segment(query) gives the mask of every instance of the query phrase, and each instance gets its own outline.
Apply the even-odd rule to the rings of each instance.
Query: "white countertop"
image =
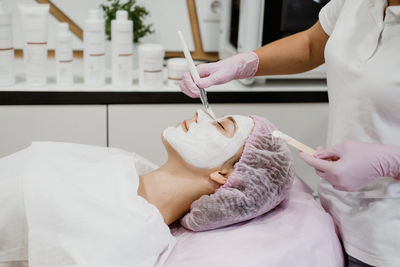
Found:
[[[80,59],[74,59],[74,80],[75,84],[71,87],[65,88],[58,87],[55,82],[55,59],[49,59],[47,66],[48,72],[47,85],[42,87],[34,87],[27,85],[25,80],[23,59],[18,58],[14,60],[14,65],[16,72],[16,84],[8,87],[0,87],[0,91],[35,91],[44,92],[42,91],[53,92],[59,91],[66,92],[91,92],[89,91],[98,92],[177,92],[181,90],[177,87],[169,87],[166,84],[158,90],[145,90],[139,87],[136,78],[131,87],[125,88],[116,88],[111,85],[111,70],[106,70],[106,85],[102,87],[98,87],[94,88],[85,86],[83,83],[83,61]],[[280,92],[297,91],[306,92],[327,91],[326,81],[318,79],[280,79],[272,78],[267,80],[267,82],[261,84],[257,83],[251,86],[246,86],[237,81],[233,81],[223,85],[214,86],[206,90],[212,92],[266,92]],[[138,76],[137,71],[134,71],[134,78]],[[166,69],[164,71],[166,74]]]

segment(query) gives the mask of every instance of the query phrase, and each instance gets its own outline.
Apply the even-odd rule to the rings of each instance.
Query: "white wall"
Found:
[[[56,106],[52,105],[40,106],[0,106],[0,158],[20,150],[28,146],[34,141],[50,141],[69,142],[103,146],[107,145],[107,133],[106,105],[93,105],[89,106],[79,105],[70,105]]]
[[[189,17],[187,10],[186,0],[140,0],[136,3],[147,7],[150,12],[150,16],[147,20],[147,22],[154,24],[155,33],[150,36],[143,39],[143,42],[157,42],[162,44],[167,51],[181,51],[181,46],[176,34],[177,30],[182,30],[184,34],[190,49],[194,51],[194,46]],[[100,0],[51,0],[54,4],[79,26],[83,29],[84,22],[90,9],[97,8],[104,1]],[[22,27],[17,5],[20,3],[28,3],[39,4],[34,0],[4,0],[5,8],[13,13],[13,22],[14,48],[22,48],[23,44]],[[48,46],[50,50],[54,48],[56,28],[58,21],[50,15],[49,22],[49,36]],[[83,49],[82,41],[74,36],[73,39],[73,45],[74,49],[79,50]]]

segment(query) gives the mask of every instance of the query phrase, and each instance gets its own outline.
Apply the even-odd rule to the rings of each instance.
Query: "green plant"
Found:
[[[100,6],[104,13],[105,23],[105,31],[107,38],[107,40],[111,40],[111,21],[116,18],[116,12],[119,10],[124,10],[128,12],[128,19],[133,21],[133,42],[136,43],[143,37],[154,32],[152,28],[152,24],[147,25],[143,23],[145,17],[149,15],[149,13],[147,9],[141,6],[136,5],[136,0],[120,1],[122,0],[107,0],[102,4]]]

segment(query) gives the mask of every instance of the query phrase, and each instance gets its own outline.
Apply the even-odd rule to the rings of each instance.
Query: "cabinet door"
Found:
[[[200,105],[188,104],[180,105],[109,105],[109,145],[138,153],[139,154],[159,165],[166,161],[167,155],[163,147],[160,137],[161,133],[166,127],[175,125],[179,122],[192,117],[197,109],[202,107]],[[328,107],[328,103],[322,103],[310,104],[213,104],[212,107],[217,116],[232,114],[250,114],[259,115],[265,117],[275,124],[280,130],[308,145],[315,148],[319,145],[325,145],[327,129]],[[298,153],[295,149],[289,148],[292,150],[297,174],[301,177],[315,190],[319,181],[319,179],[312,168],[307,165],[299,158]]]
[[[51,141],[70,142],[94,145],[107,146],[107,121],[106,106],[46,106],[0,106],[0,157],[13,153],[30,145],[32,141]]]

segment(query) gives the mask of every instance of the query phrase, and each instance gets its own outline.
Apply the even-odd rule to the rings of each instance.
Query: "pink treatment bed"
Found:
[[[314,199],[309,190],[299,179],[295,179],[289,198],[272,211],[264,215],[249,221],[224,228],[203,232],[192,232],[180,226],[175,226],[170,229],[177,240],[176,245],[165,263],[164,267],[205,267],[221,266],[238,267],[250,267],[254,266],[283,267],[287,266],[306,267],[320,266],[329,267],[343,266],[343,257],[342,250],[332,219]]]

